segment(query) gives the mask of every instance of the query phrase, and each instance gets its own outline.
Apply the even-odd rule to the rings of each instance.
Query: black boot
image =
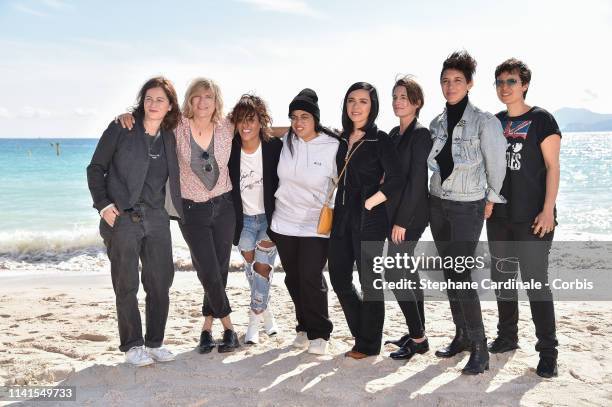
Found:
[[[416,354],[423,354],[429,351],[429,346],[427,338],[423,342],[417,343],[410,338],[396,351],[391,353],[390,356],[392,359],[399,360],[408,360],[412,358]]]
[[[489,369],[489,354],[488,352],[486,338],[480,341],[476,342],[472,344],[470,357],[465,367],[462,369],[462,373],[472,375],[480,374]]]
[[[216,343],[212,337],[211,332],[206,330],[205,330],[201,332],[200,341],[198,347],[198,352],[202,354],[207,353],[209,353],[216,345]]]
[[[237,334],[232,329],[228,329],[224,331],[223,340],[221,344],[219,344],[218,351],[220,353],[224,353],[231,352],[240,346]]]
[[[514,350],[519,348],[518,342],[499,336],[487,346],[490,353],[503,353]]]
[[[558,376],[557,360],[556,357],[550,356],[544,356],[540,355],[540,360],[536,372],[540,377],[546,378],[550,378]]]
[[[443,358],[449,358],[468,349],[469,347],[469,343],[466,332],[460,328],[456,328],[456,334],[450,345],[435,352],[435,356]]]
[[[410,338],[409,334],[404,334],[400,339],[394,340],[387,340],[383,343],[386,345],[387,344],[391,344],[395,345],[399,347],[402,347]]]

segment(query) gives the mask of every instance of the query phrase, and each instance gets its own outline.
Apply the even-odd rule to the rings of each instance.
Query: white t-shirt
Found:
[[[242,200],[244,214],[251,216],[265,213],[264,201],[263,178],[263,169],[262,148],[260,143],[257,149],[252,154],[247,153],[243,150],[241,151],[240,174],[240,192]]]
[[[275,209],[272,220],[271,229],[277,233],[290,236],[309,237],[329,237],[329,235],[322,235],[317,233],[317,227],[320,211],[326,199],[328,193],[333,186],[332,180],[337,174],[335,158],[339,143],[336,139],[322,133],[315,138],[307,142],[294,135],[293,140],[293,154],[289,151],[287,139],[284,142],[277,169],[279,180],[279,185],[275,195]]]

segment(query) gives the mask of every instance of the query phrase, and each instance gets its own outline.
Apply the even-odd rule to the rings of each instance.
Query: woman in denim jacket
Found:
[[[275,245],[270,239],[267,232],[274,211],[275,203],[274,195],[278,186],[277,167],[282,146],[281,140],[271,136],[271,118],[263,100],[256,95],[244,94],[228,116],[234,127],[234,135],[229,163],[229,172],[233,187],[232,191],[236,220],[234,240],[245,260],[245,273],[251,289],[251,297],[248,328],[244,338],[246,344],[255,344],[259,342],[260,323],[263,318],[265,331],[269,336],[278,333],[274,317],[269,307],[269,295],[275,258],[277,253]]]
[[[472,79],[477,63],[466,51],[452,53],[444,62],[441,74],[442,93],[447,101],[445,110],[431,122],[430,129],[433,141],[433,146],[428,158],[428,165],[433,174],[430,181],[430,225],[439,255],[443,258],[450,256],[455,259],[473,257],[485,219],[491,214],[493,203],[505,203],[500,193],[505,174],[505,157],[506,143],[499,120],[492,114],[480,110],[469,102],[468,93],[473,85]],[[450,345],[436,352],[437,357],[449,358],[465,350],[472,351],[469,360],[462,372],[466,374],[479,374],[488,369],[489,359],[478,294],[475,289],[462,287],[457,289],[450,287],[447,292],[456,333]],[[452,284],[471,284],[471,269],[444,268],[444,278]]]

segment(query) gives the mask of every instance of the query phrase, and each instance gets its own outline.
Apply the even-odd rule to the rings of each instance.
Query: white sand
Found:
[[[292,348],[294,320],[293,307],[284,285],[282,272],[275,275],[272,304],[280,327],[278,336],[269,338],[262,333],[262,344],[244,347],[232,354],[199,354],[193,351],[199,337],[202,290],[195,274],[191,272],[177,273],[171,295],[171,307],[165,342],[178,356],[176,361],[143,368],[134,368],[123,363],[123,354],[119,352],[113,291],[107,266],[102,261],[96,272],[3,271],[0,276],[0,384],[72,385],[77,387],[77,405],[123,406],[134,405],[168,406],[177,405],[338,406],[342,405],[533,406],[612,406],[612,358],[608,349],[612,332],[611,302],[573,302],[557,303],[558,336],[560,341],[559,378],[542,380],[534,372],[539,358],[534,350],[535,338],[528,305],[521,304],[521,349],[512,354],[492,355],[490,371],[476,377],[462,376],[460,371],[467,359],[467,353],[448,360],[435,358],[434,350],[448,342],[454,331],[447,302],[431,302],[426,305],[427,328],[432,350],[424,355],[417,355],[408,363],[391,360],[386,355],[395,348],[387,346],[382,356],[357,361],[344,358],[342,354],[350,348],[352,341],[336,296],[330,292],[330,313],[335,326],[331,342],[331,355],[318,357]],[[228,287],[234,322],[242,341],[247,322],[248,290],[242,273],[230,273]],[[394,338],[405,331],[402,315],[395,302],[388,302],[384,337]],[[482,302],[488,337],[495,334],[496,314],[495,302]],[[221,327],[216,325],[215,336],[221,337]]]

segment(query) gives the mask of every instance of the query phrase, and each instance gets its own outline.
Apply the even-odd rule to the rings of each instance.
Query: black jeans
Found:
[[[227,282],[235,224],[235,215],[231,193],[229,192],[201,203],[183,199],[184,222],[179,224],[184,238],[190,250],[192,261],[198,277],[204,289],[204,295],[202,309],[202,315],[217,318],[224,318],[232,312],[225,289]]]
[[[502,282],[517,278],[520,268],[521,280],[525,282],[531,280],[542,283],[542,289],[527,290],[533,322],[535,326],[537,341],[535,349],[540,353],[556,357],[558,343],[556,335],[554,303],[551,291],[548,285],[548,257],[555,232],[545,234],[543,238],[533,234],[531,223],[517,223],[509,222],[504,219],[488,219],[487,224],[487,229],[491,259],[491,279],[496,282]],[[503,289],[496,291],[499,319],[497,327],[499,336],[515,342],[518,341],[518,320],[519,316],[518,299],[517,289]]]
[[[424,295],[419,283],[420,279],[418,270],[408,270],[404,268],[395,268],[385,269],[385,281],[390,282],[398,282],[405,279],[414,283],[416,289],[398,289],[392,290],[395,296],[406,321],[409,331],[410,338],[422,338],[425,334]],[[407,240],[397,245],[388,239],[388,252],[387,256],[394,257],[399,253],[402,257],[405,253],[408,257],[413,257],[415,248],[425,229],[415,230],[407,229],[406,234]]]
[[[333,328],[328,312],[328,287],[322,272],[327,260],[328,248],[328,239],[317,237],[303,237],[289,236],[271,232],[270,237],[276,245],[285,274],[285,283],[294,304],[297,322],[296,332],[306,332],[309,340],[321,338],[328,341]]]
[[[473,257],[483,226],[485,200],[465,202],[446,200],[434,196],[430,197],[430,227],[439,255],[443,258],[449,256],[454,258],[461,257]],[[470,288],[468,289],[448,289],[447,292],[454,324],[456,328],[465,330],[471,342],[479,342],[485,339],[481,308],[477,290]],[[445,281],[471,283],[471,269],[467,268],[460,273],[451,268],[444,268],[444,275]]]
[[[112,228],[102,218],[100,222],[100,233],[104,241],[111,264],[111,275],[113,287],[116,297],[116,306],[120,339],[119,349],[124,352],[135,346],[145,345],[152,348],[160,347],[163,342],[169,306],[169,290],[172,284],[174,275],[174,267],[172,255],[172,246],[168,215],[164,209],[153,209],[139,204],[132,213],[125,212],[117,217]],[[139,288],[139,258],[142,263],[142,283],[145,291],[146,333],[143,341],[141,320],[138,305],[137,293]]]
[[[329,256],[328,264],[331,283],[341,305],[351,333],[355,340],[354,350],[369,355],[379,355],[381,346],[385,312],[385,306],[382,290],[374,290],[373,285],[374,280],[381,277],[373,272],[373,256],[381,256],[385,238],[384,230],[386,225],[381,226],[382,233],[375,237],[375,233],[365,235],[360,232],[360,223],[358,219],[348,219],[342,226],[344,230],[332,235],[330,239]],[[353,267],[356,262],[362,293],[359,293],[353,283]],[[362,250],[362,240],[367,246],[367,250]]]

